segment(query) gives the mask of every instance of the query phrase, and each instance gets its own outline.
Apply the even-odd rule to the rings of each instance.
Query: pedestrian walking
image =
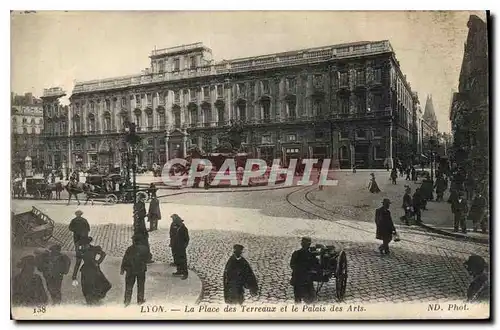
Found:
[[[384,198],[381,207],[376,210],[375,218],[376,228],[376,239],[382,240],[382,244],[378,247],[381,254],[389,254],[389,244],[396,232],[389,209],[391,203],[389,199]]]
[[[411,189],[409,186],[405,186],[405,193],[403,197],[403,202],[402,207],[405,213],[403,217],[403,222],[407,225],[409,225],[409,221],[412,216],[412,204]]]
[[[485,212],[486,210],[486,200],[483,196],[482,193],[478,193],[472,202],[468,217],[473,223],[473,232],[477,232],[479,227],[481,227],[482,233],[486,233],[487,228]]]
[[[37,267],[45,279],[48,290],[52,300],[53,304],[60,304],[62,299],[61,288],[64,275],[68,274],[71,265],[71,261],[69,257],[61,252],[61,246],[58,244],[54,244],[49,249],[49,251],[44,253],[39,256],[39,262],[37,262]]]
[[[421,188],[417,188],[412,198],[412,205],[415,219],[416,223],[420,223],[422,222],[421,218],[422,210],[425,201],[422,196],[421,192]]]
[[[75,212],[76,217],[72,219],[69,225],[69,229],[73,234],[73,239],[75,247],[75,251],[77,250],[78,246],[78,242],[83,238],[88,236],[90,232],[90,226],[88,222],[85,218],[82,217],[83,213],[80,209]]]
[[[312,273],[318,270],[320,266],[316,257],[310,250],[311,242],[311,238],[307,237],[303,237],[301,241],[301,249],[294,251],[291,257],[290,264],[292,271],[292,275],[290,283],[293,286],[295,303],[299,303],[303,302],[307,304],[313,303],[316,299],[314,290]]]
[[[481,302],[485,303],[490,301],[490,282],[488,274],[486,271],[487,269],[487,265],[486,261],[482,257],[475,255],[471,255],[468,259],[464,264],[464,266],[473,279],[468,288],[466,298],[467,302]]]
[[[254,297],[258,292],[258,286],[256,278],[252,269],[249,263],[242,255],[244,247],[238,243],[233,246],[233,253],[227,262],[223,273],[224,295],[225,304],[242,304],[244,301],[244,289],[248,288],[250,292]]]
[[[379,193],[381,191],[378,186],[377,182],[376,182],[374,173],[371,173],[370,175],[371,177],[370,182],[368,188],[368,190],[372,193]]]
[[[143,243],[142,236],[132,236],[133,244],[127,248],[127,249],[122,260],[120,274],[125,276],[125,287],[124,302],[125,306],[129,305],[131,301],[133,288],[137,280],[137,302],[139,305],[145,303],[144,295],[147,266],[147,262],[149,258],[149,250]]]
[[[397,176],[398,178],[397,171],[394,167],[391,172],[390,177],[391,179],[393,184],[396,184]]]
[[[157,198],[155,194],[151,199],[150,201],[148,213],[148,219],[150,226],[150,231],[154,231],[158,229],[158,221],[161,220],[161,213],[160,206],[158,198]]]
[[[357,168],[356,164],[353,164],[352,168],[352,172],[355,173],[356,173]]]
[[[323,185],[321,183],[321,169],[318,169],[317,182],[318,180],[318,188],[320,191],[323,190]]]
[[[147,213],[145,205],[145,201],[147,197],[146,193],[140,192],[137,195],[137,200],[135,204],[134,205],[134,234],[141,235],[148,232],[147,231],[146,225],[145,223],[145,219],[147,215]]]
[[[472,175],[468,173],[467,178],[467,179],[465,183],[466,191],[466,198],[469,202],[470,201],[473,199],[475,187],[476,186],[475,181]]]
[[[459,232],[459,226],[463,234],[467,234],[466,225],[466,220],[468,213],[468,206],[467,201],[464,197],[463,191],[459,191],[457,200],[452,201],[451,208],[452,212],[454,215],[454,232]]]
[[[176,276],[180,276],[183,280],[187,279],[188,275],[187,262],[187,255],[186,250],[189,243],[189,235],[187,227],[184,224],[184,220],[181,219],[177,214],[173,214],[171,217],[175,224],[174,231],[171,227],[170,238],[170,246],[172,250],[173,257],[176,268],[177,266],[177,271],[172,275]]]
[[[154,197],[157,197],[157,190],[159,189],[157,189],[155,184],[154,183],[150,183],[150,186],[148,190],[148,194],[150,199]]]
[[[446,179],[442,176],[444,175],[439,175],[436,180],[434,187],[436,191],[436,202],[440,202],[443,201],[444,192],[445,192],[447,188],[447,184]]]
[[[417,180],[417,174],[416,169],[413,165],[411,168],[411,173],[412,181],[416,182]]]
[[[17,264],[17,267],[21,269],[20,273],[14,276],[12,283],[12,304],[16,306],[42,306],[46,305],[48,301],[48,297],[43,285],[42,278],[38,275],[34,273],[36,265],[36,261],[34,255],[24,256]]]
[[[106,277],[102,272],[99,265],[104,261],[106,254],[100,246],[94,246],[90,244],[93,240],[92,237],[83,237],[78,243],[77,256],[72,278],[73,282],[73,286],[78,286],[77,275],[79,271],[81,274],[81,282],[82,292],[88,305],[97,305],[106,295],[112,286]]]
[[[405,171],[406,172],[406,176],[405,180],[410,180],[411,182],[411,168],[412,167],[408,166]]]

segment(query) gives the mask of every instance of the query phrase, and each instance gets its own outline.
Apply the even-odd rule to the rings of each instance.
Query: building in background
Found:
[[[453,146],[453,157],[457,165],[464,167],[469,174],[473,176],[475,183],[486,188],[489,178],[489,84],[487,24],[475,15],[471,15],[467,24],[469,31],[465,45],[464,54],[459,80],[459,87],[458,92],[454,94],[450,118],[452,122]]]
[[[59,87],[53,87],[44,90],[42,98],[44,125],[43,140],[44,142],[45,170],[61,170],[65,176],[70,168],[68,161],[69,150],[68,113],[68,106],[63,106],[59,100],[67,94]]]
[[[190,146],[198,146],[203,152],[210,152],[219,144],[219,139],[230,126],[241,127],[242,144],[239,150],[268,161],[279,158],[286,164],[291,158],[331,158],[335,164],[348,169],[354,162],[360,167],[381,168],[406,154],[415,146],[414,95],[401,69],[389,41],[352,43],[237,59],[213,63],[211,50],[199,43],[152,51],[150,58],[151,66],[138,75],[75,83],[69,113],[71,167],[87,168],[95,166],[102,168],[122,165],[126,149],[123,134],[124,122],[134,121],[143,143],[140,147],[139,164],[150,166],[154,163],[164,164],[168,159],[185,156]]]
[[[11,154],[12,172],[16,174],[24,172],[26,157],[30,157],[32,162],[32,166],[35,171],[40,171],[43,167],[43,146],[40,137],[43,130],[43,116],[41,100],[36,98],[30,93],[23,95],[17,95],[11,92]]]

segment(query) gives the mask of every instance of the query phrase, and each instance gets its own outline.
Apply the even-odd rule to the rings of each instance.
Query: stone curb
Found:
[[[432,226],[421,223],[417,223],[417,225],[432,232],[437,233],[442,235],[456,238],[473,242],[483,244],[489,244],[489,238],[475,237],[462,234],[448,231],[436,228]]]

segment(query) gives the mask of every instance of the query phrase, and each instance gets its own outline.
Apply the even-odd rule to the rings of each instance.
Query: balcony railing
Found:
[[[176,73],[170,72],[163,73],[145,74],[81,82],[77,82],[72,93],[80,93],[93,91],[127,87],[166,81],[173,81],[191,78],[201,77],[231,73],[238,73],[257,70],[278,68],[293,65],[304,65],[345,58],[363,55],[371,55],[380,53],[393,52],[392,48],[389,41],[379,41],[377,42],[367,42],[363,44],[366,46],[363,51],[361,48],[354,50],[354,46],[360,46],[360,43],[352,44],[327,46],[290,52],[274,54],[235,60],[219,63],[203,68],[199,67],[194,70],[185,69]]]

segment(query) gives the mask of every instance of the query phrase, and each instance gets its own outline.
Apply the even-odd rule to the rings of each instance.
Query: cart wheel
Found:
[[[345,295],[347,283],[347,260],[346,253],[342,250],[339,254],[337,263],[336,280],[336,294],[338,301],[342,301]]]
[[[118,200],[117,196],[113,194],[110,194],[106,195],[106,203],[109,204],[116,204]]]

